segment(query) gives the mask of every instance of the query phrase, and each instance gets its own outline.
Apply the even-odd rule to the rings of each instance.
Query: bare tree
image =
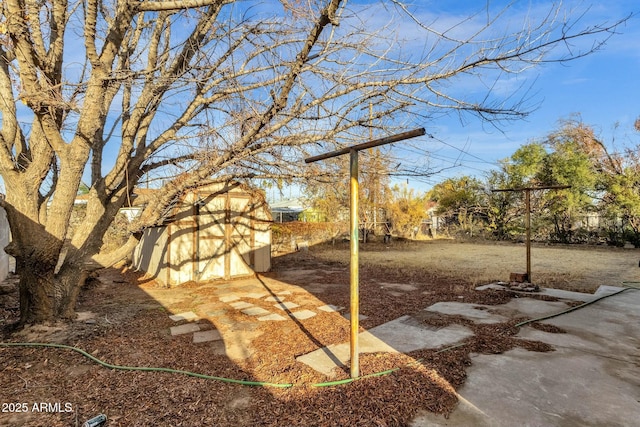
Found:
[[[88,272],[121,259],[136,244],[135,233],[126,245],[111,253],[102,253],[103,235],[140,180],[160,175],[165,179],[164,191],[145,210],[131,231],[156,223],[177,195],[206,179],[219,180],[304,176],[299,157],[323,144],[341,145],[360,138],[369,124],[389,130],[403,124],[403,117],[428,118],[448,110],[468,112],[490,121],[524,115],[522,99],[496,95],[492,90],[501,77],[549,61],[563,61],[582,56],[598,48],[624,20],[601,26],[579,26],[580,20],[569,22],[561,18],[561,8],[553,6],[539,21],[520,22],[518,30],[498,32],[509,9],[495,12],[489,8],[444,29],[423,21],[418,12],[395,0],[383,3],[396,18],[412,21],[419,34],[420,50],[404,48],[392,26],[376,27],[358,5],[339,0],[271,1],[264,4],[226,0],[43,0],[2,0],[0,20],[0,172],[6,188],[5,206],[14,238],[7,251],[16,258],[20,275],[21,323],[73,317],[76,298]],[[91,181],[86,215],[79,226],[70,231],[69,221],[82,177]],[[493,80],[479,98],[455,89],[450,82],[465,74]],[[575,39],[595,42],[585,50],[572,51]]]

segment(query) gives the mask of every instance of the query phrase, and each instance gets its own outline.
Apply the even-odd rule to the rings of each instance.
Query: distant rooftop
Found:
[[[302,211],[309,207],[309,202],[304,198],[301,197],[297,198],[283,199],[279,201],[270,203],[270,207],[272,211]]]

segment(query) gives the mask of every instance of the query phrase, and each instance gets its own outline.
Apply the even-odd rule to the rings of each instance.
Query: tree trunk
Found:
[[[20,315],[20,324],[40,323],[60,319],[70,319],[74,317],[74,309],[78,294],[86,276],[85,269],[81,263],[69,258],[58,271],[56,270],[63,244],[60,239],[46,231],[44,226],[13,209],[9,204],[7,212],[12,231],[13,240],[4,251],[16,258],[16,271],[19,275]]]
[[[54,269],[33,269],[26,265],[21,273],[19,282],[20,298],[20,324],[42,323],[47,321],[75,319],[75,306],[79,292],[88,274],[75,266],[65,266],[58,274],[54,274]]]

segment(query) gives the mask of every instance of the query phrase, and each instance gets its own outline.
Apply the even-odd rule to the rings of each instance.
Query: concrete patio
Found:
[[[640,426],[640,303],[640,291],[628,290],[543,322],[561,328],[567,333],[548,333],[523,325],[517,337],[545,342],[553,346],[555,351],[547,353],[528,352],[520,347],[498,355],[472,355],[472,366],[467,370],[468,378],[459,393],[460,404],[448,419],[426,412],[418,415],[411,423],[412,427],[466,426],[480,427],[613,426]],[[601,287],[595,295],[555,292],[556,295],[589,301],[622,289],[613,287]],[[535,300],[523,298],[513,301],[525,309]]]

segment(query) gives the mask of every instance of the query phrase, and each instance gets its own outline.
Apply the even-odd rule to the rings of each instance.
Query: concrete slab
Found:
[[[300,310],[302,311],[294,312],[292,314],[293,316],[298,319],[303,320],[311,318],[317,315],[318,314],[310,310]]]
[[[186,320],[196,320],[199,318],[194,312],[188,311],[190,312],[185,312],[169,316],[170,319],[175,322]]]
[[[315,370],[331,378],[335,376],[334,370],[337,368],[343,368],[347,366],[350,356],[350,343],[343,343],[345,344],[333,345],[326,347],[296,358],[296,360],[309,366]],[[367,332],[359,333],[359,349],[361,353],[382,351],[395,353],[397,351],[383,341],[379,339]]]
[[[404,283],[395,283],[383,282],[379,282],[380,287],[383,288],[388,288],[393,289],[398,291],[407,292],[414,291],[418,289],[419,288],[415,286],[410,284]]]
[[[274,304],[275,307],[285,311],[288,310],[299,307],[299,305],[293,302],[281,302]]]
[[[364,320],[368,318],[368,316],[361,314],[359,314],[358,317],[359,320]],[[351,319],[351,314],[349,313],[347,313],[342,316],[346,319],[349,320]]]
[[[202,331],[194,332],[193,337],[193,343],[200,343],[204,342],[217,341],[222,339],[222,338],[218,330],[208,330],[206,331]]]
[[[261,316],[266,315],[271,313],[267,310],[263,308],[259,307],[250,307],[240,311],[243,313],[252,316]]]
[[[269,297],[264,299],[265,301],[272,302],[281,302],[285,301],[286,297],[287,296],[271,296]]]
[[[242,301],[238,301],[230,304],[232,307],[239,310],[255,306],[253,304]]]
[[[188,323],[183,325],[175,326],[170,328],[171,335],[174,336],[200,331],[200,328],[198,324],[194,323]]]
[[[480,324],[500,323],[515,318],[524,316],[534,318],[546,316],[562,312],[566,310],[570,307],[565,301],[545,301],[529,298],[515,298],[505,304],[497,305],[491,305],[473,304],[458,302],[443,302],[437,303],[427,308],[426,311],[439,313],[449,315],[458,315]]]
[[[239,300],[240,298],[240,297],[234,294],[229,294],[231,295],[226,295],[219,298],[220,301],[227,303]]]
[[[488,290],[488,289],[501,290],[505,290],[506,288],[507,283],[503,282],[497,282],[499,283],[494,283],[478,286],[474,289],[481,291]]]
[[[259,321],[280,321],[287,320],[287,318],[279,314],[275,313],[271,314],[259,317],[258,318]]]
[[[584,293],[548,288],[541,288],[539,292],[523,292],[513,291],[523,296],[532,295],[541,295],[573,301],[581,301],[585,302],[590,301],[606,293],[613,293],[616,289],[618,290],[621,288],[606,286],[600,286],[595,294]],[[497,290],[510,290],[507,283],[501,282],[490,284],[476,287],[476,290],[496,289]]]
[[[528,298],[515,298],[508,302],[507,304],[496,306],[495,310],[512,318],[520,316],[527,316],[532,318],[536,318],[559,313],[571,308],[565,301],[544,301]]]
[[[410,425],[414,427],[459,426],[490,427],[537,426],[636,426],[640,417],[640,408],[638,387],[611,376],[607,371],[608,362],[598,356],[561,349],[551,353],[542,354],[515,348],[501,355],[478,355],[472,358],[472,365],[467,372],[468,378],[460,393],[465,402],[456,409],[447,420],[440,416],[424,413],[417,417]]]
[[[359,334],[359,349],[361,353],[374,352],[408,352],[419,349],[435,348],[445,345],[454,344],[472,335],[472,330],[460,325],[451,325],[444,328],[431,328],[408,316],[404,316]],[[331,377],[335,368],[341,368],[347,365],[350,355],[350,343],[329,346],[299,357],[295,359],[306,364],[325,375]]]
[[[475,322],[485,324],[506,322],[508,318],[489,310],[489,306],[477,304],[472,304],[457,302],[439,302],[427,308],[426,311],[449,315],[455,315],[462,316]]]
[[[622,287],[612,286],[604,285],[603,285],[598,288],[594,294],[595,297],[600,297],[602,296],[614,294],[626,288]]]
[[[545,342],[553,346],[554,351],[545,353],[531,352],[517,348],[499,355],[472,355],[472,365],[467,371],[467,380],[459,392],[461,402],[448,419],[424,411],[409,424],[416,427],[465,426],[491,427],[526,426],[562,426],[571,427],[594,426],[637,426],[640,419],[640,327],[640,291],[628,291],[593,303],[576,310],[542,322],[564,329],[565,333],[551,333],[524,326],[516,337]],[[605,287],[599,295],[619,291],[614,287]],[[524,308],[535,300],[523,297],[520,303]]]
[[[460,325],[451,325],[442,328],[436,327],[431,327],[420,322],[409,316],[402,316],[402,317],[370,329],[369,332],[389,345],[398,351],[404,353],[420,349],[431,349],[453,344],[457,343],[473,335],[472,331],[467,327]]]

